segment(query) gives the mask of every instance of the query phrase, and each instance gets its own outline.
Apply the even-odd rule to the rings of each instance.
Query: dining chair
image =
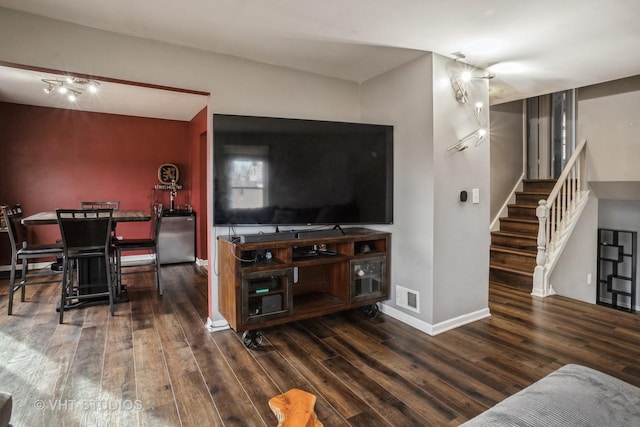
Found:
[[[120,201],[80,201],[80,209],[110,209],[119,210],[120,206]],[[52,266],[51,268],[61,272],[62,270],[62,265],[63,263],[61,255]],[[112,232],[113,238],[116,238],[116,224],[117,223],[113,222],[112,227]],[[59,243],[63,242],[60,239]]]
[[[114,315],[114,298],[115,290],[111,257],[112,249],[111,230],[113,209],[57,209],[56,214],[63,242],[63,279],[59,322],[63,323],[64,310],[87,301],[91,302],[108,297],[111,315]],[[85,269],[81,264],[86,266],[91,264],[91,268],[98,270],[98,274],[92,274],[80,275]],[[77,263],[78,274],[74,275],[73,263]]]
[[[80,209],[107,209],[120,210],[120,201],[80,201]],[[116,229],[117,225],[117,221],[112,221],[112,240],[116,240],[118,238]],[[115,264],[115,259],[113,261]]]
[[[80,201],[80,209],[107,209],[120,210],[120,201]],[[115,220],[112,224],[113,237],[115,238],[116,228],[116,224]]]
[[[29,259],[47,258],[61,256],[63,252],[62,244],[57,243],[32,245],[27,242],[27,228],[22,224],[23,212],[20,204],[2,206],[3,213],[7,227],[11,248],[11,267],[9,287],[8,316],[12,314],[13,304],[13,296],[15,291],[21,289],[21,302],[25,302],[25,289],[27,285],[45,284],[59,282],[59,279],[53,279],[53,276],[60,274],[49,269],[44,269],[34,270],[32,274],[29,269]],[[18,261],[22,264],[22,270],[20,283],[16,284],[16,272]],[[34,281],[29,281],[30,278],[34,278]]]
[[[122,286],[122,274],[133,274],[151,271],[155,271],[157,289],[158,295],[163,295],[163,291],[161,283],[161,269],[158,245],[159,240],[158,238],[161,226],[163,209],[162,205],[158,205],[151,216],[150,237],[138,239],[118,239],[114,241],[116,256],[116,276],[118,291]],[[122,271],[122,253],[126,251],[143,251],[152,251],[155,255],[155,260],[151,269],[144,269],[140,270],[140,264],[123,266],[125,268],[136,267],[135,271],[124,273]]]

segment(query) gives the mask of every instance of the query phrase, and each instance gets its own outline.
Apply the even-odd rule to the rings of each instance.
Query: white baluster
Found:
[[[536,264],[539,266],[544,266],[546,259],[547,237],[547,215],[548,211],[547,206],[547,200],[540,200],[539,205],[536,209],[536,215],[538,218],[539,223],[537,241],[537,249]]]

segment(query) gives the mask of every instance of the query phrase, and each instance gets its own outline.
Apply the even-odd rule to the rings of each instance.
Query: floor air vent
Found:
[[[419,306],[419,293],[416,291],[397,285],[396,286],[396,305],[400,307],[408,309],[414,311],[418,313],[420,312]]]

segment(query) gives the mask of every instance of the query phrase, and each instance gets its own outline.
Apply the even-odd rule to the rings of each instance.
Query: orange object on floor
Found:
[[[317,398],[312,394],[299,389],[292,389],[287,392],[272,398],[268,402],[270,407],[276,416],[279,422],[277,427],[322,427],[323,425],[318,419],[314,411],[314,406]]]

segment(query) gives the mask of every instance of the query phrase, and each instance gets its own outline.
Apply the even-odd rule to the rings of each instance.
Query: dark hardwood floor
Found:
[[[492,286],[489,297],[492,317],[431,337],[382,314],[373,321],[357,310],[266,329],[264,344],[256,350],[245,349],[238,334],[230,330],[210,334],[204,327],[207,314],[207,276],[192,264],[163,267],[164,297],[156,296],[152,274],[126,276],[130,302],[118,304],[113,318],[105,305],[69,311],[62,326],[54,309],[59,296],[59,284],[28,288],[28,300],[22,304],[16,296],[13,316],[6,316],[8,280],[0,280],[0,389],[10,391],[14,397],[13,426],[206,426],[275,426],[278,422],[267,404],[270,398],[295,387],[316,394],[316,413],[325,426],[395,426],[458,425],[565,364],[578,362],[640,386],[640,316],[555,296],[541,299],[504,287]]]

